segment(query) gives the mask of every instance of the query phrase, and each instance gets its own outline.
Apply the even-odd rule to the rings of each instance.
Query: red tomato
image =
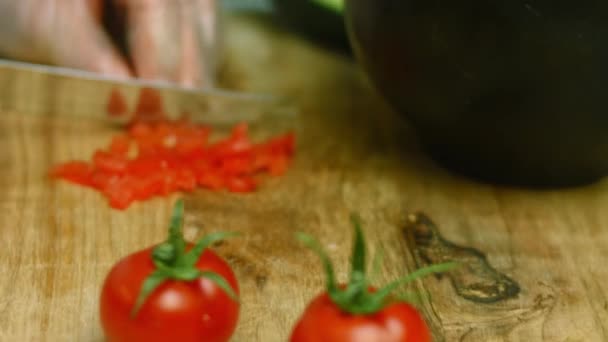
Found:
[[[312,301],[297,324],[290,339],[291,342],[316,342],[320,341],[327,342],[426,342],[431,341],[429,330],[425,322],[416,309],[407,303],[402,302],[389,305],[376,313],[368,315],[354,315],[342,312],[332,301],[326,293],[320,295]]]
[[[134,318],[130,316],[144,281],[155,269],[152,259],[152,247],[128,256],[113,267],[106,279],[102,289],[100,314],[102,324],[108,342],[136,342],[175,341],[183,342],[196,341],[219,342],[228,341],[236,328],[239,312],[239,304],[232,299],[212,281],[202,278],[189,282],[168,280],[158,287],[148,298]],[[235,275],[227,263],[207,248],[195,265],[200,271],[212,271],[224,277],[237,294],[238,287]]]
[[[298,239],[318,254],[323,263],[326,274],[326,291],[312,300],[293,329],[289,342],[427,342],[431,341],[430,330],[420,313],[407,302],[395,300],[391,293],[399,287],[412,281],[428,275],[445,272],[455,267],[456,263],[445,263],[428,266],[394,281],[379,289],[371,286],[367,276],[367,269],[365,240],[359,217],[354,214],[351,218],[355,233],[351,263],[351,273],[349,282],[341,285],[337,284],[332,262],[320,243],[313,237],[303,233],[297,235]]]

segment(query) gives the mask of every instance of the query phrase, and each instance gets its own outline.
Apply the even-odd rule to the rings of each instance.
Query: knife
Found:
[[[37,115],[55,116],[68,116],[100,120],[114,124],[122,125],[128,122],[130,117],[113,118],[107,114],[107,105],[111,92],[117,90],[124,96],[129,107],[129,113],[132,113],[140,92],[144,87],[160,92],[167,114],[175,118],[183,113],[188,113],[191,119],[196,122],[218,125],[231,125],[238,122],[254,123],[264,121],[292,121],[298,114],[296,106],[289,100],[270,94],[243,92],[219,89],[186,88],[167,82],[136,79],[118,79],[95,73],[79,70],[0,59],[0,90],[9,95],[0,100],[0,111],[7,111]],[[51,110],[59,108],[59,114]],[[23,96],[29,94],[33,96]]]

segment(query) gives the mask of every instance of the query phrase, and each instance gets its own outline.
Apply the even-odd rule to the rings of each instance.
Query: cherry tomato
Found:
[[[230,233],[216,233],[203,237],[195,244],[186,243],[182,232],[184,203],[180,199],[175,207],[169,230],[169,237],[164,243],[132,254],[119,261],[109,272],[103,285],[100,298],[100,319],[108,342],[159,342],[171,341],[188,342],[193,341],[224,342],[229,340],[235,330],[239,316],[238,285],[236,277],[230,266],[220,257],[207,247],[226,237]]]
[[[367,250],[359,216],[353,215],[352,220],[355,233],[351,258],[351,268],[350,281],[345,284],[337,284],[332,262],[320,243],[315,238],[304,233],[298,233],[298,239],[317,254],[323,263],[326,276],[326,290],[312,300],[293,328],[290,342],[426,342],[431,341],[431,333],[421,314],[404,299],[396,300],[392,293],[400,286],[425,276],[448,271],[456,266],[453,262],[428,266],[394,281],[379,289],[371,285],[367,275]]]
[[[424,320],[415,308],[404,302],[400,302],[388,305],[378,312],[367,315],[354,315],[346,313],[336,306],[325,292],[312,301],[297,324],[290,339],[291,342],[399,342],[424,342],[431,341],[429,330]]]
[[[101,297],[101,320],[108,342],[133,342],[178,341],[182,342],[195,341],[207,341],[211,342],[228,341],[235,330],[239,312],[239,304],[232,299],[213,282],[203,277],[191,282],[169,280],[154,291],[133,319],[130,312],[134,306],[143,282],[154,270],[150,248],[131,255],[119,262],[110,272],[104,284]],[[200,271],[212,271],[223,276],[238,294],[238,289],[236,277],[228,264],[210,250],[205,250],[196,265]]]

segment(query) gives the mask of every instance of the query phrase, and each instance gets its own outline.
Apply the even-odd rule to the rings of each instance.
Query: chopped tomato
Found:
[[[179,190],[186,191],[194,191],[197,185],[197,180],[195,174],[189,169],[185,168],[177,171],[177,175],[176,184]]]
[[[251,178],[245,177],[233,177],[228,180],[227,185],[228,190],[232,192],[239,193],[248,193],[253,191],[256,189],[256,185],[255,181]]]
[[[120,117],[125,116],[128,112],[128,108],[127,103],[124,97],[121,92],[117,89],[113,89],[110,94],[109,100],[107,104],[107,112],[109,116],[114,117]]]
[[[165,116],[164,107],[162,101],[161,94],[156,90],[148,88],[143,88],[140,92],[136,108],[135,109],[135,114],[133,119],[133,123],[151,121],[160,121],[164,120]]]
[[[127,171],[128,166],[128,162],[126,158],[122,156],[113,154],[103,151],[96,151],[93,157],[93,162],[96,168],[102,171],[108,172],[110,173],[121,174]]]
[[[142,122],[138,122],[130,126],[129,133],[132,137],[137,138],[148,136],[152,133],[152,129],[150,125],[146,123]]]
[[[108,150],[111,154],[119,156],[126,157],[128,153],[130,145],[130,139],[128,136],[124,135],[116,135],[118,136],[113,137]]]
[[[107,191],[106,195],[109,201],[109,205],[113,208],[118,209],[125,209],[129,207],[135,199],[135,195],[131,188],[123,186],[121,183],[120,188],[116,185],[112,187],[112,191]]]
[[[56,166],[52,168],[50,173],[52,177],[62,178],[75,183],[87,186],[91,186],[93,185],[91,177],[94,170],[92,166],[85,162],[77,161],[73,161],[62,164]]]
[[[145,200],[153,197],[160,193],[160,191],[164,185],[164,179],[162,174],[153,173],[143,177],[135,177],[132,184],[134,196],[135,196],[136,200]]]
[[[99,170],[95,170],[91,176],[91,182],[94,187],[99,190],[102,191],[109,185],[112,180],[118,178],[118,177],[111,174]]]
[[[280,176],[284,174],[287,170],[288,168],[288,159],[283,156],[279,156],[272,159],[271,160],[268,169],[269,174],[273,176]]]
[[[199,174],[197,178],[198,184],[205,188],[212,190],[218,190],[223,188],[225,183],[223,178],[217,174],[215,174],[211,172],[209,172],[205,173]]]
[[[126,132],[113,137],[107,149],[95,151],[90,163],[82,161],[72,162],[60,165],[51,170],[51,176],[97,189],[106,196],[112,207],[122,209],[128,207],[132,202],[144,200],[156,196],[165,196],[178,191],[193,191],[200,187],[215,191],[224,189],[231,192],[241,193],[255,191],[258,184],[257,177],[264,172],[274,176],[285,174],[292,156],[295,144],[293,134],[287,134],[259,144],[250,140],[247,124],[240,124],[235,126],[228,137],[210,142],[211,128],[196,124],[184,117],[176,121],[170,121],[165,118],[159,93],[146,88],[141,92],[135,118]]]

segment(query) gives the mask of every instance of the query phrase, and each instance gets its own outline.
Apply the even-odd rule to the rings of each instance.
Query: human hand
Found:
[[[151,80],[164,80],[178,83],[184,86],[195,86],[210,85],[215,68],[218,41],[217,4],[214,0],[46,0],[0,0],[0,53],[10,58],[31,62],[56,65],[102,73],[120,78],[135,77]],[[122,54],[104,27],[102,20],[111,6],[124,18],[124,39],[126,43],[127,55]]]

